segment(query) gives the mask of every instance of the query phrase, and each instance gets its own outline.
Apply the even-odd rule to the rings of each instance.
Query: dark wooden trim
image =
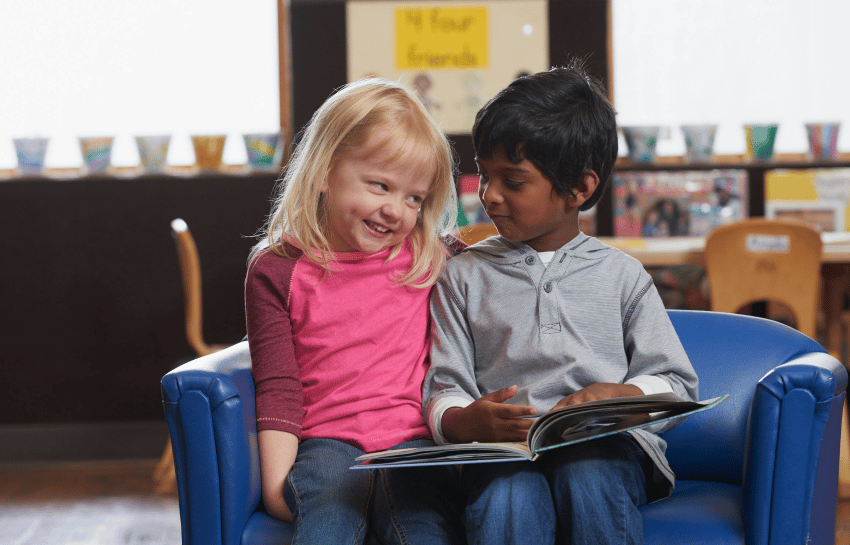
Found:
[[[0,425],[0,463],[41,462],[73,462],[103,460],[147,459],[160,457],[167,443],[168,429],[164,420],[117,422],[87,422],[52,424],[35,424],[24,426]]]
[[[278,0],[278,33],[279,55],[279,85],[280,107],[280,125],[285,158],[288,154],[293,134],[292,117],[292,105],[291,91],[292,87],[291,68],[291,42],[289,0]]]

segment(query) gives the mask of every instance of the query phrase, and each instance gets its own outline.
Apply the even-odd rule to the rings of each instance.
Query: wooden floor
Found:
[[[178,505],[176,495],[162,496],[155,493],[151,476],[157,460],[46,465],[0,465],[0,545],[113,545],[117,544],[140,545],[179,545],[181,541]],[[839,502],[835,545],[850,545],[850,498]]]
[[[151,476],[157,460],[64,464],[0,465],[0,545],[113,545],[117,544],[138,545],[179,545],[181,541],[179,513],[176,495],[164,497],[156,494]]]

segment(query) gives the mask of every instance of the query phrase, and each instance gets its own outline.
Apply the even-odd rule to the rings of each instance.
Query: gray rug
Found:
[[[167,545],[181,545],[181,536],[178,506],[176,498],[126,498],[116,497],[74,501],[53,501],[41,504],[5,504],[0,511],[0,545]]]

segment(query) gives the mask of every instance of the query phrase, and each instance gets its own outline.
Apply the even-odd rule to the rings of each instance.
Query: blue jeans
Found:
[[[462,487],[469,493],[464,518],[469,544],[500,543],[569,543],[574,545],[643,544],[643,520],[638,508],[646,503],[646,471],[650,468],[644,452],[630,435],[623,433],[548,451],[535,462],[476,464],[463,466]]]
[[[390,470],[350,470],[355,458],[364,452],[355,447],[333,439],[307,439],[299,445],[295,463],[285,481],[284,498],[293,513],[295,530],[292,544],[366,544],[376,537],[384,544],[447,543],[460,544],[461,533],[458,527],[459,513],[456,470],[448,466],[421,468],[402,468]],[[430,445],[432,441],[413,441],[397,447]]]

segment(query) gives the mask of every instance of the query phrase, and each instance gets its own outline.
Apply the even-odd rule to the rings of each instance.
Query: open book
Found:
[[[351,469],[369,469],[379,467],[394,467],[531,460],[548,450],[686,416],[712,408],[727,399],[728,395],[697,402],[687,401],[672,393],[664,393],[641,396],[614,398],[582,403],[558,409],[537,417],[529,430],[527,442],[505,443],[465,443],[380,451],[362,455],[356,458],[357,464]]]

